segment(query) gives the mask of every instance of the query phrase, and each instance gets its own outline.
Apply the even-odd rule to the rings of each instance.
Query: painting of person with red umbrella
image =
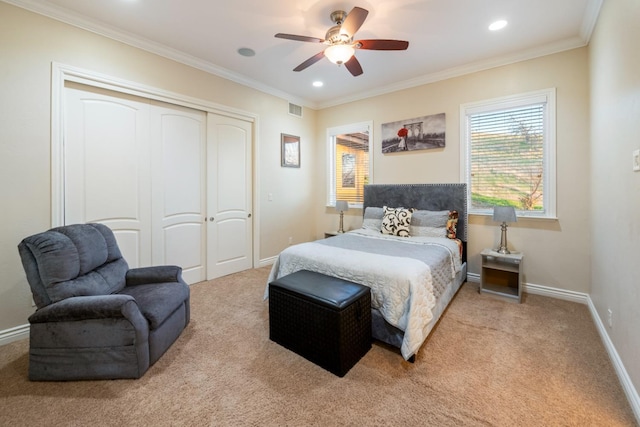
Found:
[[[422,150],[438,149],[442,150],[445,146],[445,113],[441,113],[432,115],[396,121],[382,124],[382,153],[407,152]]]
[[[400,139],[400,141],[398,145],[398,150],[401,151],[406,151],[407,149],[407,145],[408,129],[404,127],[402,127],[397,133],[397,134]]]

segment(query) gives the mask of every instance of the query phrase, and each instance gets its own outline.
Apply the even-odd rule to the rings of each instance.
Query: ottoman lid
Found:
[[[318,273],[305,270],[302,270],[297,272],[287,275],[275,280],[269,284],[270,288],[274,286],[294,293],[324,306],[340,310],[348,306],[366,294],[371,290],[366,286],[352,282]]]

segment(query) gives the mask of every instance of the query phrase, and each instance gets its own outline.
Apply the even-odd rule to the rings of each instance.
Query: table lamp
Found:
[[[336,201],[336,207],[335,205],[336,211],[340,211],[340,219],[338,233],[344,233],[343,224],[343,213],[349,210],[349,206],[348,201],[341,200],[337,200],[339,201]]]
[[[517,222],[517,216],[516,218],[515,208],[510,206],[494,206],[493,211],[493,221],[502,222],[501,229],[501,239],[499,248],[497,250],[498,253],[503,254],[509,254],[510,252],[507,247],[507,223],[512,222]]]

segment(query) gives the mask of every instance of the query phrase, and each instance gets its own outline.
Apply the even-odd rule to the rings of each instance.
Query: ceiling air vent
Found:
[[[289,114],[293,115],[297,117],[302,117],[302,106],[297,105],[292,103],[289,103]]]

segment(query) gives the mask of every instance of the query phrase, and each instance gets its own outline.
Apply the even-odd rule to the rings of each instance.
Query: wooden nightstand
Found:
[[[479,291],[496,295],[507,297],[521,302],[522,290],[522,269],[523,253],[501,254],[492,249],[485,249],[481,252],[482,262],[482,266],[480,287]]]

